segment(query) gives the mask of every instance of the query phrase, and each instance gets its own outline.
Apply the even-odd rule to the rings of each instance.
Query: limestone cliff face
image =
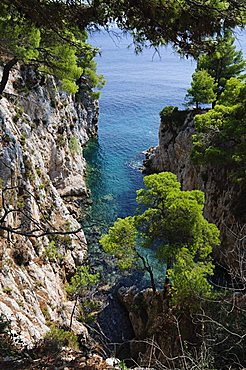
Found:
[[[170,171],[176,174],[184,190],[201,189],[205,194],[205,217],[211,222],[215,223],[221,231],[223,246],[233,245],[236,239],[233,234],[239,235],[239,232],[245,223],[245,200],[246,198],[245,189],[241,186],[232,181],[230,168],[225,166],[211,165],[198,166],[193,164],[190,156],[192,148],[192,136],[195,131],[193,114],[189,113],[182,125],[165,124],[161,123],[159,133],[159,145],[155,148],[151,148],[147,154],[147,159],[145,163],[147,173],[166,171]],[[220,258],[225,256],[220,253]]]
[[[76,99],[59,90],[56,82],[53,78],[40,76],[30,69],[16,69],[12,74],[5,93],[0,101],[0,130],[1,134],[0,149],[1,209],[2,225],[6,230],[1,230],[0,249],[0,310],[11,322],[12,333],[17,335],[28,346],[42,337],[48,330],[49,322],[55,322],[68,327],[73,304],[67,299],[64,287],[66,277],[74,272],[76,266],[84,261],[86,254],[86,241],[82,230],[73,235],[68,232],[81,229],[77,219],[80,209],[78,201],[87,196],[85,180],[85,161],[82,155],[82,148],[90,136],[97,133],[98,104],[84,91],[82,85]],[[78,321],[74,320],[74,328],[77,333],[86,335],[86,330]],[[67,235],[59,235],[59,231],[68,233]]]

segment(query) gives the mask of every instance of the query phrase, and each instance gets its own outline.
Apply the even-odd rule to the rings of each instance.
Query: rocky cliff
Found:
[[[215,223],[221,231],[222,245],[223,247],[219,253],[221,260],[228,258],[228,248],[231,250],[240,237],[244,227],[246,219],[245,211],[246,207],[245,201],[246,197],[245,190],[243,186],[233,182],[231,168],[225,165],[194,165],[191,159],[192,143],[192,136],[195,132],[194,121],[194,114],[189,112],[184,120],[184,112],[180,112],[180,119],[176,122],[161,122],[159,132],[159,144],[156,148],[152,148],[148,151],[145,163],[145,172],[149,173],[153,172],[170,171],[176,174],[184,190],[201,189],[205,194],[205,217],[211,222]]]
[[[0,150],[1,207],[0,230],[0,311],[11,323],[12,334],[25,345],[30,346],[47,332],[52,321],[64,327],[68,327],[73,304],[67,298],[64,287],[67,277],[75,271],[75,267],[83,262],[86,256],[86,242],[83,231],[77,221],[80,209],[79,202],[88,195],[85,182],[85,161],[82,155],[82,149],[89,137],[97,133],[98,105],[81,86],[75,98],[60,91],[57,82],[52,78],[39,75],[31,69],[23,69],[17,68],[11,75],[5,92],[0,101],[0,129],[1,133]],[[73,323],[74,332],[86,336],[86,329],[75,319]]]

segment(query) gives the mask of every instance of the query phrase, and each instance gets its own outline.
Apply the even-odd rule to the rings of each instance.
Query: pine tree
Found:
[[[65,25],[58,33],[56,29],[47,29],[39,27],[23,17],[21,13],[15,9],[10,9],[4,5],[0,5],[1,14],[0,21],[0,39],[1,43],[0,50],[0,54],[3,65],[3,73],[0,85],[0,96],[4,90],[7,83],[10,71],[17,62],[24,64],[31,64],[40,71],[57,77],[61,82],[61,87],[66,91],[70,93],[74,93],[79,89],[75,82],[82,76],[86,77],[91,88],[98,87],[100,88],[103,82],[102,76],[97,76],[95,64],[93,60],[98,50],[87,43],[87,33],[79,31],[77,27],[73,26],[73,32],[68,30]]]
[[[186,98],[188,102],[188,105],[196,103],[196,109],[200,108],[199,107],[199,103],[204,104],[212,103],[216,98],[215,90],[217,86],[214,79],[205,69],[194,72],[192,76],[191,88],[187,90],[187,93]]]
[[[210,290],[205,276],[212,274],[213,267],[209,255],[212,251],[212,247],[219,244],[219,231],[216,226],[210,223],[203,217],[204,199],[204,194],[200,191],[196,190],[188,191],[182,191],[181,186],[177,179],[176,175],[169,172],[165,172],[144,177],[145,188],[141,189],[137,191],[137,200],[140,209],[140,213],[132,217],[127,217],[124,219],[118,219],[113,226],[109,228],[108,234],[102,236],[100,241],[105,251],[115,256],[119,267],[123,269],[134,268],[141,263],[143,264],[143,269],[148,271],[152,279],[151,283],[154,292],[153,274],[151,267],[145,259],[140,247],[145,248],[150,248],[156,252],[156,257],[167,265],[168,274],[175,282],[175,288],[178,293],[180,290],[179,281],[183,279],[183,275],[179,272],[180,264],[184,258],[191,276],[197,273],[197,279],[199,292],[204,291],[209,292]],[[179,273],[179,277],[175,275]]]
[[[236,46],[234,45],[235,39],[233,36],[231,31],[226,31],[223,36],[219,36],[216,41],[216,44],[213,51],[204,54],[199,57],[197,67],[197,71],[205,70],[214,78],[217,85],[216,94],[217,92],[217,100],[223,91],[224,91],[226,83],[231,77],[238,77],[244,70],[245,72],[246,62],[243,57],[243,54],[241,50],[236,50]]]

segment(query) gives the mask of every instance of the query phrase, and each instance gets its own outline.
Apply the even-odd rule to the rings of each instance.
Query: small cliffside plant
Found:
[[[75,155],[80,153],[81,151],[81,146],[78,140],[75,136],[72,136],[69,141],[69,148],[73,156],[75,156]]]
[[[92,298],[96,288],[99,281],[99,273],[90,273],[90,266],[84,265],[86,266],[81,266],[77,267],[76,273],[74,275],[71,279],[70,283],[66,287],[66,291],[75,301],[73,309],[70,320],[70,327],[71,329],[74,314],[78,301],[80,301],[81,305],[83,311],[84,319],[89,318],[91,308],[94,309],[93,301]]]
[[[45,336],[44,341],[44,346],[52,352],[60,350],[62,347],[66,346],[74,349],[78,349],[78,343],[77,336],[71,331],[66,330],[53,326]]]
[[[178,107],[170,106],[165,106],[160,112],[161,123],[163,124],[167,124],[171,126],[178,127],[182,125],[183,124],[188,112],[187,110],[179,110]]]

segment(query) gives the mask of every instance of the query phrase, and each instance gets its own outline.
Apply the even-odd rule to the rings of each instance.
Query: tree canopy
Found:
[[[217,86],[215,82],[215,80],[206,70],[202,69],[197,71],[193,73],[192,77],[191,88],[188,89],[186,97],[189,105],[195,103],[197,108],[199,107],[199,103],[205,104],[212,103],[216,98],[215,90]]]
[[[124,268],[129,268],[136,267],[137,260],[144,263],[144,255],[141,251],[141,248],[150,248],[156,252],[156,257],[167,264],[168,272],[172,278],[175,287],[174,271],[179,268],[182,258],[190,262],[189,268],[192,270],[191,276],[194,269],[202,273],[201,279],[203,282],[206,274],[210,274],[212,270],[212,265],[208,255],[212,252],[212,247],[219,244],[219,232],[216,226],[210,223],[203,217],[204,197],[203,193],[197,190],[187,191],[182,191],[180,184],[174,174],[167,172],[162,173],[144,177],[145,188],[141,189],[137,191],[137,201],[139,205],[138,213],[134,216],[123,219],[118,219],[113,226],[109,228],[108,234],[102,236],[100,241],[105,251],[114,255],[118,262],[119,267]],[[144,269],[151,267],[147,264],[144,264]]]
[[[0,93],[2,93],[7,82],[10,70],[17,61],[37,65],[41,71],[54,74],[63,81],[63,88],[72,92],[76,91],[76,80],[80,74],[84,74],[86,69],[93,86],[101,85],[101,80],[96,77],[95,66],[92,60],[95,55],[96,50],[86,43],[85,29],[93,30],[98,29],[102,26],[108,28],[114,21],[123,31],[128,31],[132,34],[136,52],[141,50],[146,45],[156,47],[170,43],[185,54],[197,55],[198,50],[205,49],[207,42],[210,46],[211,41],[208,37],[220,33],[221,29],[244,25],[246,20],[245,0],[233,0],[228,1],[220,0],[200,0],[196,1],[190,0],[149,0],[93,0],[89,1],[77,0],[2,0],[0,6],[0,45],[0,51],[5,63],[4,75],[0,85]]]
[[[205,70],[214,78],[217,85],[216,92],[218,98],[224,90],[227,82],[231,77],[237,77],[241,75],[241,73],[245,71],[246,63],[243,57],[243,54],[241,50],[236,50],[235,41],[231,31],[226,30],[223,35],[219,35],[215,41],[214,39],[214,48],[206,53],[199,56],[198,61],[197,67],[197,71]]]
[[[219,32],[221,28],[235,27],[237,25],[244,25],[245,21],[245,0],[200,0],[196,1],[190,0],[150,0],[92,0],[88,1],[76,0],[12,0],[3,0],[3,3],[9,5],[22,13],[25,18],[30,20],[34,24],[47,29],[52,26],[58,29],[64,29],[64,24],[71,29],[74,25],[82,29],[88,26],[104,26],[112,22],[116,22],[121,29],[131,31],[134,36],[135,42],[140,45],[147,40],[155,45],[161,44],[171,41],[183,49],[191,49],[204,42],[205,37]]]
[[[210,110],[205,114],[195,116],[195,123],[197,132],[193,137],[193,149],[192,158],[198,163],[210,162],[224,165],[226,164],[230,166],[234,180],[241,182],[245,182],[246,176],[246,171],[245,167],[246,159],[246,148],[245,141],[246,133],[245,126],[246,104],[246,83],[245,79],[238,79],[233,77],[227,81],[224,92],[221,95],[214,108]]]
[[[6,86],[10,69],[18,62],[25,64],[31,64],[41,72],[56,76],[62,83],[62,88],[71,93],[75,93],[78,89],[76,82],[82,75],[86,78],[91,87],[100,87],[103,81],[101,76],[96,75],[96,66],[93,60],[98,50],[86,42],[87,38],[87,33],[74,26],[72,31],[64,25],[60,31],[50,25],[50,27],[44,28],[28,18],[24,17],[22,11],[12,6],[8,6],[3,3],[0,6],[1,13],[0,20],[0,37],[1,43],[0,50],[0,54],[4,67],[2,79],[0,85],[0,95]]]

